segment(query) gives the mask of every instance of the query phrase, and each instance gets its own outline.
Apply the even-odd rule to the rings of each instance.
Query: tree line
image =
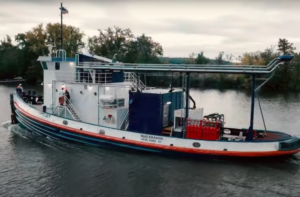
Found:
[[[267,48],[263,51],[247,52],[236,58],[240,63],[233,63],[234,56],[221,51],[214,59],[210,59],[205,56],[203,51],[199,53],[191,53],[185,58],[173,58],[163,57],[163,47],[149,36],[144,35],[134,35],[130,29],[123,29],[116,26],[98,30],[98,34],[88,38],[87,44],[82,41],[85,34],[80,29],[73,26],[63,25],[63,35],[61,36],[59,23],[49,23],[45,26],[40,24],[29,31],[15,35],[14,40],[16,44],[13,44],[13,39],[8,35],[0,41],[0,79],[11,79],[18,76],[21,76],[31,83],[41,82],[43,77],[41,65],[36,61],[39,56],[49,54],[47,43],[54,42],[57,48],[60,48],[61,39],[63,39],[63,47],[66,51],[68,56],[73,56],[83,47],[87,46],[90,53],[113,59],[116,58],[119,62],[133,63],[180,64],[184,63],[189,64],[208,64],[223,65],[225,64],[234,66],[238,64],[251,65],[266,65],[273,59],[283,54],[287,54],[294,55],[294,59],[291,63],[284,65],[277,69],[273,78],[267,83],[266,88],[279,89],[300,90],[300,53],[296,52],[296,48],[285,38],[279,39],[277,45]],[[250,88],[250,77],[246,75],[214,74],[192,74],[191,87],[224,88]],[[177,75],[156,77],[160,75],[145,75],[142,79],[147,85],[154,86],[169,86],[172,82],[172,86],[179,86],[179,76]]]

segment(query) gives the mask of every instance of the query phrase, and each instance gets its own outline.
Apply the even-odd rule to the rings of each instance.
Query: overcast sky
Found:
[[[300,50],[300,0],[222,0],[151,0],[109,0],[105,1],[97,0],[66,0],[62,2],[69,11],[69,15],[64,15],[64,23],[78,27],[88,36],[97,35],[97,29],[104,29],[110,26],[118,26],[122,28],[130,28],[135,35],[145,34],[151,36],[154,40],[162,45],[164,50],[164,56],[180,57],[185,57],[193,52],[197,53],[203,50],[205,55],[211,58],[216,57],[219,51],[236,56],[240,55],[244,52],[248,52],[262,50],[273,45],[277,45],[278,38],[286,38],[296,46]],[[41,23],[45,24],[51,22],[51,23],[60,22],[60,14],[59,7],[61,1],[53,0],[0,0],[0,40],[7,34],[13,36],[21,32],[25,32]]]

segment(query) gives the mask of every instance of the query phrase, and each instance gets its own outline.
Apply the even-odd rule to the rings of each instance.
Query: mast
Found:
[[[250,124],[248,132],[246,137],[246,141],[252,141],[253,139],[253,130],[254,114],[254,109],[255,99],[254,101],[255,95],[255,74],[252,74],[252,89],[251,104],[251,109],[250,120]]]
[[[190,73],[188,72],[187,71],[186,75],[185,94],[186,98],[185,96],[185,118],[184,123],[183,134],[183,138],[185,138],[185,134],[187,126],[187,120],[189,117],[189,95],[190,97],[189,93],[190,77]]]
[[[63,9],[63,5],[61,2],[61,9],[60,7],[61,13],[61,49],[63,49],[63,11],[62,13]]]

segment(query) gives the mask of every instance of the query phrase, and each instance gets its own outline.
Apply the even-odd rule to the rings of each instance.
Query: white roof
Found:
[[[166,88],[168,89],[155,89],[143,90],[143,93],[147,93],[158,94],[162,94],[169,93],[170,88]],[[179,92],[183,90],[177,89],[174,88],[173,92]]]
[[[100,98],[100,101],[104,102],[102,101],[107,102],[113,102],[115,100],[115,96],[113,95],[100,95],[99,100]]]
[[[113,60],[105,57],[89,54],[91,53],[85,52],[82,54],[85,55],[99,60],[104,61],[108,63],[111,63],[112,61]],[[121,63],[119,62],[117,61],[117,63]]]

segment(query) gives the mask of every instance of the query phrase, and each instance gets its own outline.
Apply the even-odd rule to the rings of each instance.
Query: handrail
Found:
[[[267,74],[272,72],[280,65],[293,59],[293,56],[285,55],[286,56],[281,56],[272,60],[267,66],[262,66],[260,67],[251,65],[250,69],[248,65],[240,66],[229,66],[231,67],[221,65],[217,66],[213,65],[199,65],[183,64],[179,65],[169,64],[144,64],[122,63],[115,63],[107,64],[98,63],[96,67],[86,67],[96,69],[119,70],[143,71],[169,72],[180,72],[203,73],[221,73],[244,74]]]
[[[72,109],[78,117],[80,119],[81,121],[81,119],[77,110],[73,104],[71,102],[66,96],[64,96],[65,98],[65,103],[68,108],[68,105],[71,109],[72,107]],[[72,116],[73,116],[73,115],[71,112]],[[77,118],[75,117],[74,117],[75,119]]]
[[[112,63],[92,62],[84,62],[79,65],[81,65],[80,68],[84,68],[84,64],[88,65],[87,66],[86,68],[91,68],[89,67],[90,65],[99,66],[137,66],[152,66],[157,67],[155,66],[164,67],[182,67],[197,68],[201,67],[214,68],[230,68],[228,69],[236,68],[254,69],[255,68],[260,69],[264,69],[268,67],[272,64],[274,63],[274,61],[278,60],[278,58],[274,58],[268,65],[227,65],[229,64],[224,65],[206,64],[150,64],[130,63]]]
[[[56,71],[55,74],[56,80],[65,82],[80,83],[84,82],[90,84],[104,84],[111,83],[112,79],[112,73],[95,73],[93,77],[90,72],[86,71],[87,72],[80,72],[62,71]]]
[[[118,126],[117,124],[118,128],[118,129],[122,129],[121,128],[129,115],[129,110],[130,109],[126,108],[124,109],[123,109],[119,117],[118,118]]]
[[[136,74],[132,72],[126,72],[124,73],[125,77],[125,81],[130,82],[131,82],[135,89],[136,88],[140,90],[140,91],[145,89],[148,87],[141,81],[143,80],[140,80]]]

